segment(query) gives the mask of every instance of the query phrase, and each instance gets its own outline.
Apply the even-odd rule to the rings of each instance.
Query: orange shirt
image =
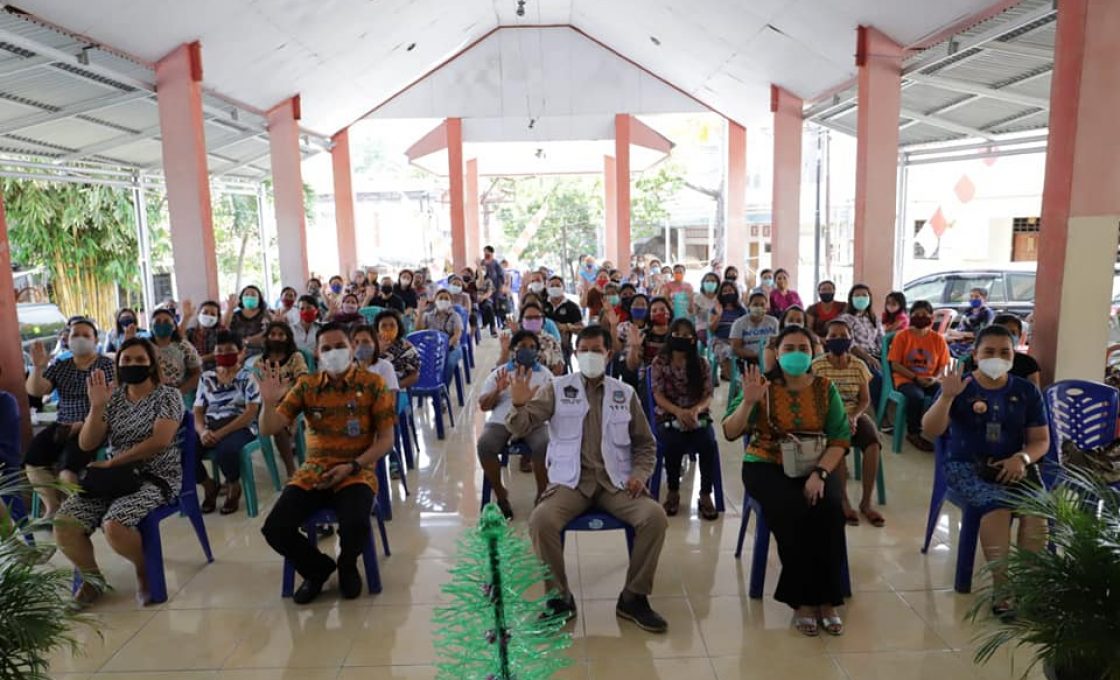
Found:
[[[938,377],[949,364],[950,356],[948,346],[944,338],[938,333],[931,331],[921,337],[913,328],[896,333],[889,349],[888,360],[893,363],[901,364],[918,376]],[[896,372],[892,375],[896,386],[912,381]]]
[[[335,385],[325,372],[301,376],[277,407],[280,414],[292,422],[300,413],[304,415],[308,458],[288,483],[310,491],[318,482],[322,473],[339,464],[353,461],[371,446],[378,431],[387,423],[395,422],[395,397],[379,375],[353,366],[344,375],[341,383]],[[376,492],[377,482],[374,470],[363,470],[358,474],[345,479],[335,489],[340,489],[355,483],[366,483]]]

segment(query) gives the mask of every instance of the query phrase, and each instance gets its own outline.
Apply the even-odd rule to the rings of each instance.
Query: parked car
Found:
[[[1007,312],[1025,318],[1034,310],[1034,304],[1037,262],[1014,263],[998,268],[952,270],[926,275],[909,282],[902,288],[908,302],[927,300],[936,308],[949,308],[960,310],[968,305],[970,291],[974,288],[985,288],[989,294],[989,305],[998,312]],[[1113,288],[1114,306],[1120,298],[1120,266],[1114,270]]]
[[[60,332],[67,324],[67,318],[54,303],[21,303],[16,306],[21,341],[27,370],[30,369],[30,345],[37,341],[47,342],[49,348],[53,348],[58,339]]]

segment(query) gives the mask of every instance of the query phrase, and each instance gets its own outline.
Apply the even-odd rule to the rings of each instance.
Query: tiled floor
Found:
[[[1028,658],[1002,655],[983,668],[971,664],[976,627],[963,620],[973,601],[952,591],[956,510],[946,509],[928,556],[918,553],[930,494],[931,456],[909,449],[899,456],[887,453],[888,525],[878,530],[866,524],[847,530],[854,595],[845,610],[847,631],[844,637],[808,639],[790,630],[790,610],[771,599],[779,564],[772,542],[765,600],[747,598],[750,536],[741,562],[733,558],[742,495],[738,447],[724,442],[722,456],[729,510],[721,520],[704,524],[694,515],[673,517],[657,577],[653,604],[670,622],[669,634],[652,636],[614,618],[613,606],[625,574],[626,556],[621,534],[578,534],[568,547],[569,575],[579,603],[579,617],[571,624],[573,665],[556,677],[582,680],[630,677],[643,679],[744,680],[811,678],[818,680],[915,680],[955,678],[1011,679],[1021,676]],[[462,528],[477,519],[481,474],[475,460],[474,438],[484,419],[471,399],[444,443],[426,434],[418,471],[410,473],[412,497],[394,499],[394,518],[388,528],[393,555],[381,561],[384,593],[341,602],[333,589],[308,608],[280,599],[281,562],[262,540],[258,529],[275,493],[261,485],[262,515],[252,521],[242,514],[206,518],[216,560],[207,566],[187,522],[173,517],[162,524],[170,600],[163,605],[138,610],[133,600],[135,582],[130,570],[97,536],[97,554],[115,590],[96,605],[97,629],[78,629],[82,654],[58,653],[52,664],[53,677],[70,680],[424,680],[435,676],[431,620]],[[522,530],[532,500],[532,477],[513,471],[513,503]],[[493,360],[494,343],[488,341],[479,354],[479,368]],[[695,480],[690,470],[683,484],[691,492]],[[481,384],[476,371],[472,395]],[[721,410],[724,387],[716,393]]]

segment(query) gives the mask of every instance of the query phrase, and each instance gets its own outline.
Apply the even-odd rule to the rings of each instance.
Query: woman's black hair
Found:
[[[141,346],[147,355],[150,363],[149,379],[158,387],[162,381],[157,349],[148,339],[139,337],[133,337],[128,339],[124,340],[118,349],[114,361],[117,372],[119,374],[121,363],[121,359],[125,351],[134,346]]]
[[[974,349],[978,349],[984,340],[991,337],[1005,338],[1012,343],[1012,350],[1015,351],[1013,335],[1006,327],[993,324],[983,328],[976,334],[974,342]]]
[[[704,282],[711,279],[714,279],[716,283],[716,290],[712,292],[717,295],[720,284],[723,283],[718,273],[712,272],[707,272],[702,276],[701,283],[701,292],[703,292],[702,287]]]
[[[801,313],[805,318],[806,324],[801,327],[807,328],[808,316],[804,309],[797,305],[791,305],[782,312],[779,323],[779,327],[784,330],[787,326],[786,321],[789,314],[794,311]]]
[[[264,295],[260,288],[256,285],[250,284],[243,287],[238,296],[239,306],[246,292],[251,290],[256,292],[259,302],[257,309],[258,311],[268,313],[269,307]]]
[[[695,403],[702,398],[706,376],[701,363],[696,343],[698,336],[695,325],[689,318],[680,317],[672,321],[669,327],[669,335],[675,334],[682,327],[687,329],[693,337],[694,342],[691,350],[686,353],[687,396]],[[671,348],[670,343],[666,342],[659,351],[659,355],[667,362],[671,360],[673,350]]]
[[[239,351],[244,348],[244,344],[239,334],[228,330],[222,330],[217,333],[215,340],[215,348],[220,345],[235,345]]]
[[[652,325],[652,309],[654,305],[659,303],[664,305],[667,309],[670,316],[670,321],[672,320],[673,310],[673,306],[667,298],[658,296],[651,298],[648,305],[649,309],[649,318]]]
[[[280,296],[283,297],[284,293],[290,291],[298,296],[298,291],[294,288],[290,286],[286,286],[281,289]]]
[[[115,326],[118,334],[124,334],[124,329],[120,322],[120,318],[122,315],[127,313],[132,315],[135,324],[139,325],[139,318],[134,309],[127,307],[123,307],[118,310],[114,318]]]
[[[1003,314],[996,315],[992,322],[992,325],[1004,326],[1005,324],[1012,323],[1018,327],[1020,337],[1025,330],[1022,319],[1015,315],[1005,313]]]
[[[175,314],[170,309],[162,308],[154,311],[151,316],[152,325],[154,326],[155,318],[159,315],[165,315],[169,317],[173,326],[173,330],[170,336],[170,340],[174,342],[178,342],[182,340]]]
[[[886,323],[893,323],[899,314],[906,312],[908,305],[905,294],[900,291],[892,291],[885,296],[884,307],[884,319]],[[894,301],[899,307],[898,311],[893,313],[886,310],[886,302]]]
[[[792,335],[801,335],[805,337],[809,340],[811,347],[815,342],[815,337],[809,329],[795,326],[782,329],[773,339],[772,343],[776,357],[782,344],[786,338]],[[785,380],[784,373],[780,366],[779,362],[775,361],[775,366],[765,373],[767,380],[774,383],[785,384]]]
[[[858,283],[852,286],[849,291],[847,301],[847,306],[845,310],[845,314],[856,316],[865,316],[874,323],[876,320],[873,310],[874,299],[870,289],[866,284]],[[865,291],[869,301],[868,307],[864,311],[857,310],[853,304],[853,298],[856,291]]]
[[[519,330],[511,336],[509,345],[511,349],[516,347],[521,341],[527,338],[532,339],[538,350],[540,349],[540,341],[538,335],[526,330]]]
[[[760,298],[764,304],[768,305],[768,298],[764,293],[760,292],[751,292],[748,298],[748,307],[754,302],[755,298]]]
[[[910,315],[913,316],[918,311],[923,310],[932,315],[934,310],[932,304],[925,300],[918,300],[913,302],[910,308]]]
[[[736,297],[734,304],[735,307],[742,307],[741,297],[738,289],[734,281],[732,281],[725,279],[718,289],[717,296],[717,300],[724,295],[725,288],[730,288]],[[719,300],[721,307],[726,304],[721,300]]]
[[[621,284],[619,290],[620,295],[626,290],[628,289],[632,291],[636,294],[637,292],[636,286],[628,281]]]
[[[355,325],[350,331],[349,337],[353,345],[357,336],[363,333],[368,334],[374,343],[375,350],[374,359],[371,363],[376,363],[376,357],[379,357],[382,353],[377,331],[373,326],[366,324]]]
[[[529,301],[522,304],[519,311],[519,318],[523,317],[525,310],[531,308],[535,309],[543,314],[543,308],[539,302],[533,301]]]
[[[221,314],[221,306],[217,301],[213,300],[204,300],[198,307],[199,313],[204,308],[210,306],[217,308],[220,316]]]
[[[733,265],[728,265],[724,270],[723,280],[726,280],[729,272],[734,271],[738,277],[739,272],[738,268]]]
[[[91,329],[95,340],[97,340],[99,333],[96,324],[92,319],[85,317],[77,317],[68,322],[67,335],[72,330],[74,326],[81,325],[85,326]]]
[[[396,309],[385,309],[376,316],[373,324],[374,328],[379,330],[382,321],[387,318],[391,318],[395,321],[397,328],[397,333],[394,341],[400,340],[404,333],[405,328],[402,315]]]
[[[264,331],[265,342],[268,342],[268,336],[274,328],[280,328],[285,335],[285,340],[286,346],[284,352],[284,364],[298,349],[294,337],[293,331],[288,323],[281,321],[272,321],[267,324]]]

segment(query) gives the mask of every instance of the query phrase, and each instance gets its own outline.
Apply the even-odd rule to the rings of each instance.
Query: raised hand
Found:
[[[181,317],[184,323],[193,318],[195,311],[192,301],[188,298],[181,301]]]
[[[512,332],[510,333],[506,333],[502,332],[499,337],[500,348],[503,355],[508,353],[510,349],[510,344],[512,336]]]
[[[641,348],[644,338],[644,332],[636,326],[632,325],[631,326],[627,335],[627,340],[626,344],[628,348]]]
[[[274,406],[279,403],[289,389],[290,383],[281,379],[281,371],[278,365],[270,363],[261,367],[260,376],[256,378],[259,388],[262,400],[267,406]]]
[[[126,340],[134,338],[137,335],[138,323],[133,323],[124,328],[124,337]]]
[[[240,304],[239,300],[239,296],[235,293],[231,293],[227,299],[227,310],[235,310]]]
[[[496,388],[499,393],[503,392],[511,386],[512,382],[512,378],[509,372],[506,368],[503,367],[498,369],[496,377]]]
[[[89,402],[92,409],[98,409],[103,408],[108,403],[112,390],[111,386],[103,370],[96,370],[91,372],[89,378],[87,378],[87,390]]]
[[[31,357],[33,366],[41,370],[45,369],[49,362],[49,354],[44,344],[40,342],[34,342],[31,346]]]
[[[972,376],[965,376],[964,371],[963,362],[958,362],[958,365],[952,370],[947,369],[945,374],[941,380],[941,391],[943,396],[950,398],[954,398],[961,394],[967,385],[972,380]]]
[[[742,383],[743,397],[744,401],[751,403],[758,403],[762,401],[767,393],[768,381],[756,364],[748,364],[743,372]]]
[[[518,366],[511,385],[511,401],[515,407],[523,406],[531,400],[538,390],[538,386],[531,386],[532,371],[526,367],[522,366]]]

